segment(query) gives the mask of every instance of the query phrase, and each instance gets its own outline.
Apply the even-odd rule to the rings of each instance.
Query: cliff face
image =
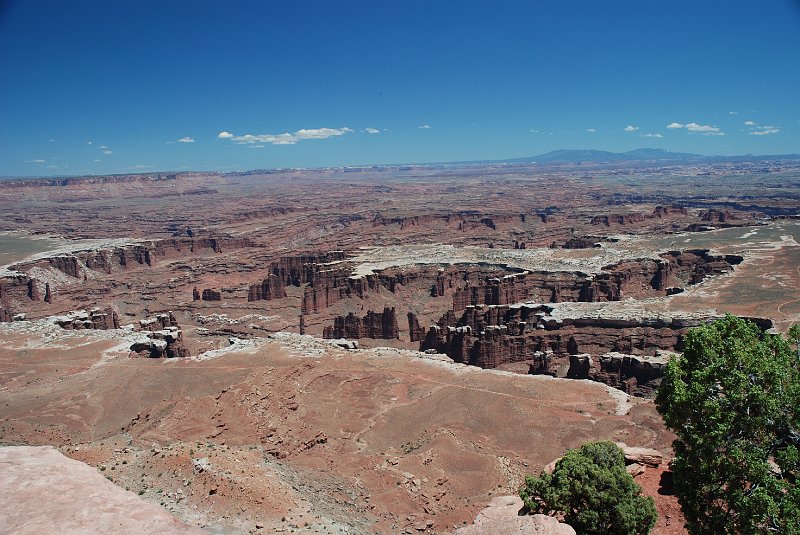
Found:
[[[453,280],[453,274],[449,272],[441,273],[431,294],[444,295],[447,288],[457,286],[453,295],[453,311],[460,311],[471,305],[501,305],[532,301],[543,303],[552,302],[586,302],[617,301],[624,295],[634,297],[648,297],[663,296],[673,293],[670,288],[696,284],[702,281],[705,277],[730,271],[743,258],[731,255],[720,257],[710,256],[705,249],[663,254],[660,260],[646,259],[622,262],[606,268],[604,272],[593,276],[580,273],[525,272],[498,277],[472,273],[462,277],[463,282]]]
[[[41,301],[40,283],[35,279],[23,274],[16,274],[0,278],[0,322],[8,322],[12,321],[14,315],[14,311],[19,311],[24,308],[24,303],[31,301]],[[48,283],[46,287],[45,301],[50,302],[51,296]]]
[[[579,353],[596,354],[615,352],[630,354],[651,353],[656,350],[670,350],[680,347],[682,337],[689,328],[701,324],[703,320],[689,321],[658,317],[632,317],[624,319],[593,318],[556,319],[548,315],[552,308],[545,306],[469,306],[456,321],[453,314],[445,315],[438,324],[430,328],[420,347],[422,351],[432,349],[448,355],[452,360],[491,369],[502,364],[540,359],[549,352],[556,357]]]
[[[81,278],[84,269],[108,273],[136,266],[151,266],[160,260],[184,257],[189,254],[221,253],[228,250],[254,246],[250,240],[238,238],[187,238],[171,238],[99,250],[85,251],[51,257],[45,260],[22,263],[13,266],[16,270],[24,272],[32,267],[48,265],[72,277]]]
[[[423,340],[425,336],[425,330],[420,325],[418,319],[414,313],[408,312],[407,316],[409,328],[409,334],[411,342],[419,342]]]
[[[652,219],[658,219],[675,215],[681,215],[685,216],[689,214],[685,208],[676,206],[657,206],[652,213],[611,214],[599,216],[595,216],[591,221],[591,225],[601,225],[605,226],[620,225],[628,225],[637,223]]]
[[[399,339],[399,332],[395,308],[387,308],[380,313],[370,311],[362,318],[355,316],[352,312],[345,316],[339,316],[335,318],[333,326],[325,327],[323,337],[330,339],[342,338],[353,339],[365,338],[386,339]]]
[[[624,262],[606,268],[604,272],[593,276],[577,273],[521,273],[499,277],[486,277],[471,273],[456,283],[450,273],[441,273],[431,293],[443,295],[447,288],[461,284],[453,290],[453,312],[448,312],[426,333],[419,350],[435,350],[457,361],[487,368],[520,361],[531,361],[544,373],[548,372],[542,356],[549,350],[557,356],[581,353],[599,354],[613,352],[640,354],[657,350],[672,350],[679,347],[686,330],[700,322],[669,321],[659,318],[580,318],[556,320],[549,316],[550,309],[544,305],[509,305],[525,302],[591,302],[616,301],[625,296],[665,296],[675,292],[677,288],[698,283],[708,276],[731,271],[743,258],[730,255],[723,257],[711,256],[706,249],[666,253],[658,260],[648,259]]]

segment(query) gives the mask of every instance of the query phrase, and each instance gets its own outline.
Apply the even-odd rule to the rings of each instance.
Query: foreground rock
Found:
[[[0,486],[6,491],[0,494],[0,525],[4,533],[31,534],[58,533],[62,535],[77,534],[81,535],[119,533],[188,535],[205,533],[202,530],[182,524],[158,506],[146,502],[132,493],[123,490],[104,478],[99,472],[87,465],[64,456],[52,447],[13,446],[0,448]]]
[[[575,530],[567,524],[558,522],[555,518],[540,514],[523,516],[518,516],[518,512],[523,506],[522,500],[517,496],[500,496],[493,499],[486,508],[479,513],[472,525],[456,530],[454,535],[576,535]]]

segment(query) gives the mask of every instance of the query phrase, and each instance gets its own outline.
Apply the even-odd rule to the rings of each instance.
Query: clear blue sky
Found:
[[[295,0],[244,2],[0,0],[0,175],[48,175],[192,169],[240,169],[488,159],[528,156],[559,148],[589,148],[619,151],[650,147],[707,154],[762,154],[800,152],[800,0],[566,0],[510,2],[353,0],[308,2]]]

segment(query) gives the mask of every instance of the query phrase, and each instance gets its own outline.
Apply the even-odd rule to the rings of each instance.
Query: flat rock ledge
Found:
[[[473,524],[456,530],[453,535],[576,535],[575,531],[571,526],[559,522],[555,518],[541,514],[518,516],[518,512],[523,506],[523,502],[520,496],[497,496],[477,516]]]
[[[90,466],[65,456],[53,447],[10,446],[0,448],[0,488],[5,489],[0,494],[0,531],[20,535],[37,534],[79,535],[107,534],[111,533],[183,535],[201,535],[205,531],[183,524],[164,510],[115,485]]]

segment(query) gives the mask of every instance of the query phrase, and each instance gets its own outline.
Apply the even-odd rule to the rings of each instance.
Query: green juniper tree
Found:
[[[716,534],[800,534],[800,489],[797,484],[800,473],[800,355],[796,346],[800,335],[800,328],[791,328],[788,338],[764,333],[753,323],[728,315],[722,320],[688,331],[684,341],[684,354],[670,361],[655,402],[666,423],[678,435],[674,445],[676,457],[672,464],[675,487],[690,533],[695,535]]]
[[[542,472],[539,477],[527,476],[525,485],[520,491],[527,512],[531,514],[541,513],[560,516],[579,533],[585,535],[647,535],[655,524],[657,515],[652,498],[641,495],[641,489],[626,470],[623,451],[612,442],[591,442],[583,445],[578,449],[568,451],[557,463],[552,473]]]

